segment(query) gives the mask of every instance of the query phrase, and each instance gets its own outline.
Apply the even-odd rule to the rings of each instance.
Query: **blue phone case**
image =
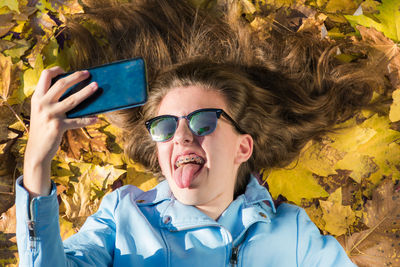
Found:
[[[112,63],[99,66],[88,69],[91,77],[67,89],[65,93],[60,97],[59,102],[76,92],[80,90],[93,81],[97,82],[99,87],[95,93],[71,110],[66,113],[67,118],[74,118],[92,115],[144,105],[147,100],[148,93],[145,62],[142,57],[133,59],[117,61]],[[54,83],[61,78],[67,76],[72,73],[67,73],[56,77],[51,81]]]

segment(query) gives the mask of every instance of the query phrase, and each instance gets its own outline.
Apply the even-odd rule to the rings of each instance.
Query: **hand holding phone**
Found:
[[[60,102],[58,100],[66,89],[88,78],[90,73],[87,71],[79,71],[60,80],[50,87],[51,79],[64,72],[60,67],[53,67],[42,72],[34,94],[32,96],[29,136],[25,152],[24,163],[24,173],[23,184],[25,188],[29,192],[31,197],[48,195],[50,191],[50,173],[51,161],[58,149],[64,132],[69,129],[78,128],[92,124],[96,122],[96,118],[92,117],[69,119],[65,117],[65,113],[97,91],[97,83],[93,82],[75,94]]]
[[[128,108],[144,105],[147,99],[147,87],[145,61],[141,58],[132,59],[119,61],[103,65],[88,69],[90,76],[83,81],[71,87],[60,97],[59,101],[63,100],[75,93],[79,91],[93,81],[97,82],[99,88],[95,93],[71,110],[66,113],[67,118],[73,118],[82,117]],[[71,74],[67,73],[53,78],[53,84],[59,79]]]

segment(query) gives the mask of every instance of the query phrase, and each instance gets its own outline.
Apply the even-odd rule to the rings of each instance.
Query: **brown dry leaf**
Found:
[[[16,118],[9,108],[5,106],[1,106],[0,104],[0,142],[6,141],[6,140],[10,139],[10,132],[8,128],[8,126],[14,122]]]
[[[356,26],[362,37],[363,41],[370,45],[374,49],[370,51],[369,55],[376,65],[381,67],[388,75],[394,88],[400,87],[400,47],[390,39],[388,38],[382,33],[373,28],[368,28],[361,26]]]
[[[71,130],[67,131],[63,138],[63,141],[61,147],[63,151],[66,151],[68,157],[80,160],[83,152],[103,152],[107,151],[106,140],[108,136],[97,129],[102,126],[97,124],[95,126],[91,126],[84,128]]]
[[[373,193],[372,199],[367,202],[366,207],[366,214],[364,222],[370,229],[361,232],[352,234],[350,237],[344,236],[339,239],[348,254],[354,262],[360,266],[400,266],[400,189],[395,190],[391,178],[386,178],[383,182]]]
[[[16,236],[15,231],[16,233],[16,220],[15,205],[7,211],[1,214],[0,219],[0,259],[1,259],[0,263],[4,263],[8,264],[13,263],[17,263],[17,258],[18,252],[17,254]]]
[[[4,101],[6,101],[9,95],[10,91],[11,76],[12,64],[11,57],[5,57],[4,55],[0,53],[0,74],[1,72],[0,81],[0,98]]]
[[[75,227],[79,228],[83,224],[87,217],[94,213],[97,210],[101,200],[97,199],[91,200],[91,195],[92,191],[91,186],[91,181],[89,172],[86,172],[80,177],[78,182],[72,182],[73,192],[71,193],[68,192],[60,194],[60,196],[65,206],[66,211],[65,214],[68,220],[73,222]]]
[[[5,212],[1,214],[0,219],[0,232],[7,233],[15,233],[16,231],[16,206],[14,205]],[[15,241],[17,240],[13,239],[11,240]]]
[[[11,13],[7,14],[1,14],[0,17],[0,37],[1,37],[8,33],[10,29],[11,29],[16,25],[14,24],[16,23],[12,22],[13,18],[13,14]]]

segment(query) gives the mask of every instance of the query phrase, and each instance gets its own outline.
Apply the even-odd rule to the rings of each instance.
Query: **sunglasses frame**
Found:
[[[217,120],[221,117],[221,115],[225,117],[228,121],[230,121],[237,131],[241,134],[246,134],[246,132],[242,130],[232,117],[229,116],[224,110],[216,108],[205,108],[203,109],[199,109],[192,112],[185,116],[164,115],[161,115],[153,118],[145,122],[146,127],[151,136],[151,130],[150,128],[153,121],[163,118],[172,118],[174,119],[176,123],[176,127],[173,135],[168,139],[161,141],[155,141],[158,142],[165,142],[170,140],[174,137],[176,130],[177,129],[179,120],[184,119],[188,120],[188,126],[190,130],[194,135],[199,136],[191,129],[190,124],[190,120],[192,116],[200,112],[211,112],[209,111],[215,112]],[[205,135],[211,134],[215,129],[213,131]]]

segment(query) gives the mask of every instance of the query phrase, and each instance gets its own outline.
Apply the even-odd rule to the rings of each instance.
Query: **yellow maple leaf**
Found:
[[[127,175],[123,180],[124,184],[131,184],[136,186],[142,190],[147,191],[151,189],[158,184],[158,179],[154,177],[151,173],[147,173],[140,171],[133,167],[128,167],[127,170]]]
[[[37,56],[35,61],[35,65],[33,69],[28,69],[24,72],[23,79],[24,86],[23,90],[24,98],[31,96],[34,91],[39,80],[40,75],[44,68],[43,65],[43,61],[41,55]],[[21,99],[22,101],[25,99]]]
[[[350,206],[342,206],[342,191],[340,186],[334,193],[332,193],[326,201],[319,200],[323,213],[323,220],[325,221],[325,225],[324,230],[328,231],[331,234],[338,236],[346,233],[349,228],[355,221],[355,214]]]
[[[390,121],[388,117],[375,114],[375,115],[363,122],[360,126],[364,128],[373,128],[377,133],[367,142],[359,146],[357,150],[360,154],[371,156],[379,168],[379,170],[371,174],[369,179],[374,185],[380,182],[383,176],[391,177],[394,179],[400,177],[400,170],[396,167],[399,163],[400,145],[396,141],[400,140],[400,132],[390,129]]]
[[[379,168],[375,162],[374,162],[372,157],[365,155],[363,155],[357,152],[350,152],[341,160],[335,165],[335,169],[351,170],[352,172],[349,176],[358,183],[361,183],[361,179],[370,177],[371,174],[377,172]]]
[[[266,178],[268,183],[270,192],[273,198],[276,198],[280,195],[284,196],[290,201],[294,202],[295,204],[300,205],[303,198],[308,199],[323,197],[327,197],[328,193],[322,188],[312,176],[312,172],[303,166],[299,164],[296,168],[289,170],[281,169],[277,170],[273,170],[267,177],[269,178],[263,177],[264,181]]]
[[[391,122],[396,122],[400,120],[400,88],[398,88],[398,89],[394,91],[392,95],[393,101],[393,102],[390,108],[389,118]]]

